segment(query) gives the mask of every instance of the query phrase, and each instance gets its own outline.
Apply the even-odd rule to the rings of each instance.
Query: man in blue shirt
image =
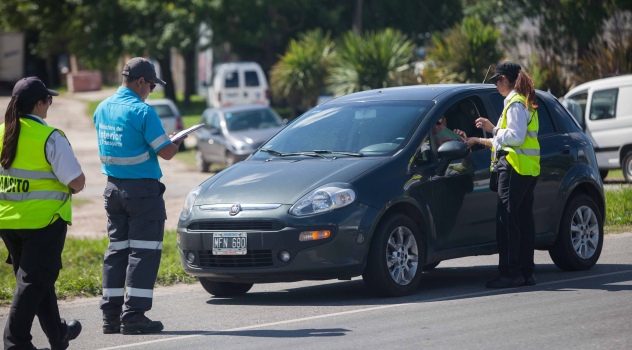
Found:
[[[110,242],[104,257],[103,274],[103,295],[100,307],[103,312],[103,330],[105,334],[116,333],[131,334],[158,333],[164,328],[160,321],[152,321],[144,315],[152,306],[153,290],[160,262],[166,210],[163,195],[166,187],[159,180],[162,174],[158,161],[158,155],[166,160],[172,159],[177,152],[182,139],[172,143],[154,109],[143,102],[158,84],[167,84],[157,77],[152,63],[144,58],[137,57],[130,60],[124,67],[122,85],[114,95],[101,102],[94,113],[94,119],[103,174],[108,176],[104,194],[104,203],[108,219],[107,229]]]

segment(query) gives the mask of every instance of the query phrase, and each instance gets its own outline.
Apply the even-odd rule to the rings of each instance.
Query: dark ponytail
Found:
[[[536,109],[538,106],[533,82],[529,75],[524,72],[520,70],[517,78],[513,85],[514,85],[514,89],[517,93],[526,96],[527,109]]]
[[[2,152],[0,155],[0,166],[5,169],[9,169],[16,157],[19,136],[20,132],[20,125],[19,114],[27,114],[32,112],[38,101],[33,102],[26,104],[23,100],[18,101],[18,97],[13,96],[10,101],[5,114],[5,128],[2,143]]]

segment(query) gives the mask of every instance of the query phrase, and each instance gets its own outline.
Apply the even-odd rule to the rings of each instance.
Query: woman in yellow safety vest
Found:
[[[499,276],[485,284],[487,288],[507,288],[525,285],[532,286],[537,283],[534,275],[535,223],[533,211],[534,191],[540,169],[540,148],[537,136],[539,127],[536,96],[533,82],[517,63],[505,61],[497,65],[495,73],[490,80],[495,83],[499,93],[505,97],[503,112],[496,127],[487,118],[480,118],[475,121],[477,127],[493,134],[493,139],[471,137],[467,140],[468,146],[482,144],[492,148],[492,163],[498,171],[497,191],[498,195],[496,236],[499,255]]]
[[[48,89],[38,77],[27,77],[17,82],[5,114],[5,123],[0,125],[0,236],[6,245],[9,255],[7,262],[13,265],[16,282],[14,296],[4,332],[4,349],[34,349],[30,332],[35,315],[36,316],[53,349],[67,349],[70,340],[75,339],[81,331],[81,324],[76,320],[67,322],[60,317],[54,285],[62,268],[61,257],[68,226],[71,222],[71,195],[82,190],[85,184],[85,177],[68,141],[62,132],[46,124],[45,119],[53,98],[58,92]]]

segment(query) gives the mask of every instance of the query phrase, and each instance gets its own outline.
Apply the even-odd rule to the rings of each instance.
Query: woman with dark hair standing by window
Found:
[[[85,184],[85,177],[68,141],[62,132],[48,125],[44,120],[57,92],[46,88],[43,82],[36,77],[27,77],[17,82],[5,114],[5,123],[0,125],[0,235],[10,253],[7,262],[13,265],[16,282],[13,300],[4,330],[4,349],[33,349],[31,331],[33,320],[36,315],[52,349],[67,349],[70,340],[75,339],[81,331],[81,325],[76,319],[67,323],[60,318],[54,284],[62,267],[61,257],[67,230],[67,225],[71,224],[71,195],[82,190]]]
[[[486,284],[486,288],[509,288],[523,285],[532,286],[537,283],[534,275],[535,223],[533,211],[534,191],[540,169],[540,148],[537,136],[539,127],[536,96],[533,82],[517,63],[503,62],[496,66],[495,74],[490,79],[505,98],[503,112],[496,127],[488,119],[480,118],[475,121],[477,127],[493,134],[493,139],[471,137],[467,141],[468,146],[482,144],[492,148],[492,163],[497,163],[498,177],[498,194],[496,235],[499,254],[499,276]]]

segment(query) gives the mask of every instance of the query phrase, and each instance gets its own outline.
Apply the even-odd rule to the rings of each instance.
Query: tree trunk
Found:
[[[166,86],[164,86],[164,92],[165,98],[170,99],[175,102],[176,101],[175,90],[171,69],[171,64],[170,53],[168,50],[165,55],[159,55],[158,61],[162,75],[162,77],[158,77],[166,82]]]
[[[195,93],[196,87],[196,59],[196,53],[195,49],[186,52],[182,52],[182,54],[184,61],[185,87],[183,104],[185,108],[190,108],[190,97]]]

